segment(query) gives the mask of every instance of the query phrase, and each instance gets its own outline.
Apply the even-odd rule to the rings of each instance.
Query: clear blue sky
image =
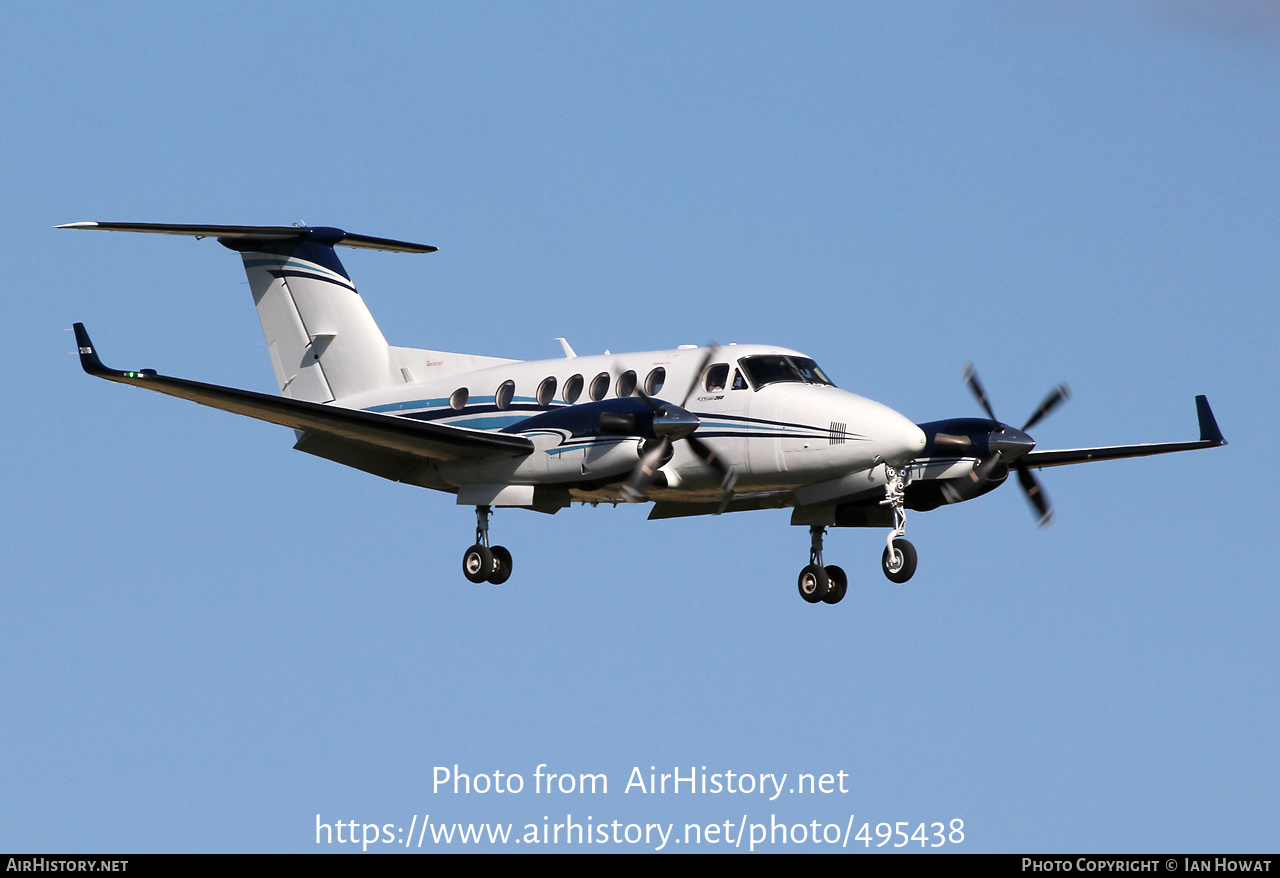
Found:
[[[1152,3],[140,4],[15,5],[0,36],[0,264],[5,270],[0,352],[6,370],[0,642],[0,849],[44,851],[315,851],[315,819],[408,827],[410,820],[514,822],[721,822],[965,821],[964,851],[1274,851],[1280,802],[1275,481],[1267,444],[1278,435],[1276,348],[1280,215],[1280,12],[1271,2]],[[850,573],[850,596],[836,608],[803,604],[794,587],[809,541],[782,511],[649,523],[642,508],[497,513],[494,539],[513,549],[516,574],[502,588],[466,584],[459,569],[474,517],[449,497],[385,481],[292,451],[290,431],[90,378],[79,371],[69,325],[86,321],[108,364],[273,391],[271,368],[238,259],[211,241],[51,230],[77,220],[315,224],[439,245],[428,257],[345,251],[342,257],[391,343],[523,358],[557,357],[563,335],[581,352],[659,348],[708,340],[781,344],[812,354],[838,384],[922,420],[979,414],[959,375],[973,359],[1002,418],[1019,424],[1053,384],[1069,380],[1076,397],[1033,431],[1042,448],[1196,438],[1193,395],[1207,393],[1231,446],[1212,451],[1043,471],[1058,520],[1042,533],[1016,487],[908,521],[921,566],[908,586],[889,585],[878,568],[884,531],[835,531],[826,554]],[[633,766],[761,773],[848,772],[847,794],[648,796],[622,792]],[[433,794],[435,766],[468,771],[606,773],[607,796]]]

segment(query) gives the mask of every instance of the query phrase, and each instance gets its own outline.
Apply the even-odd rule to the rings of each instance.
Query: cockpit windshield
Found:
[[[750,378],[753,385],[757,390],[772,383],[787,382],[834,386],[832,382],[811,358],[797,356],[769,355],[741,358],[740,364]]]

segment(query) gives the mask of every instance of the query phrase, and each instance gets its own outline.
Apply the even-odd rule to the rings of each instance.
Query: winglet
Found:
[[[1219,445],[1226,445],[1227,443],[1221,432],[1205,395],[1197,395],[1196,400],[1197,411],[1201,438],[1201,442],[1213,442]]]
[[[108,368],[101,361],[83,324],[77,322],[73,326],[82,368],[88,374],[124,383],[139,384],[144,380],[156,377],[156,370],[146,369],[135,371],[121,371]]]
[[[101,375],[110,374],[112,370],[108,369],[102,362],[96,352],[89,336],[83,324],[76,322],[73,327],[82,368],[91,375]]]

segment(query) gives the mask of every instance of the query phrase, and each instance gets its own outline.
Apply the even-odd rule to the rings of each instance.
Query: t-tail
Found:
[[[413,253],[435,252],[432,246],[352,234],[336,228],[295,226],[249,226],[80,222],[57,227],[215,237],[221,244],[241,255],[282,396],[321,403],[403,383],[393,364],[391,349],[334,251],[335,245]]]

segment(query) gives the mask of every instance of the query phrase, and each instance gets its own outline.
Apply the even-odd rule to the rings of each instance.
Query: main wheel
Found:
[[[473,583],[485,582],[492,575],[494,568],[494,555],[488,547],[477,544],[466,550],[463,561],[463,568],[464,576]]]
[[[829,604],[839,603],[845,595],[847,590],[847,577],[843,569],[838,566],[831,565],[824,568],[829,581],[829,590],[822,600]]]
[[[493,546],[490,550],[493,557],[493,570],[487,581],[494,585],[500,585],[508,580],[512,572],[512,557],[509,551],[503,546]]]
[[[887,546],[882,557],[882,567],[887,578],[896,583],[904,583],[911,579],[917,567],[917,554],[915,548],[908,540],[899,538],[893,541],[893,557]]]
[[[803,568],[798,578],[798,587],[800,595],[806,602],[815,603],[822,601],[826,596],[829,590],[829,580],[826,571],[818,565],[811,564]]]

